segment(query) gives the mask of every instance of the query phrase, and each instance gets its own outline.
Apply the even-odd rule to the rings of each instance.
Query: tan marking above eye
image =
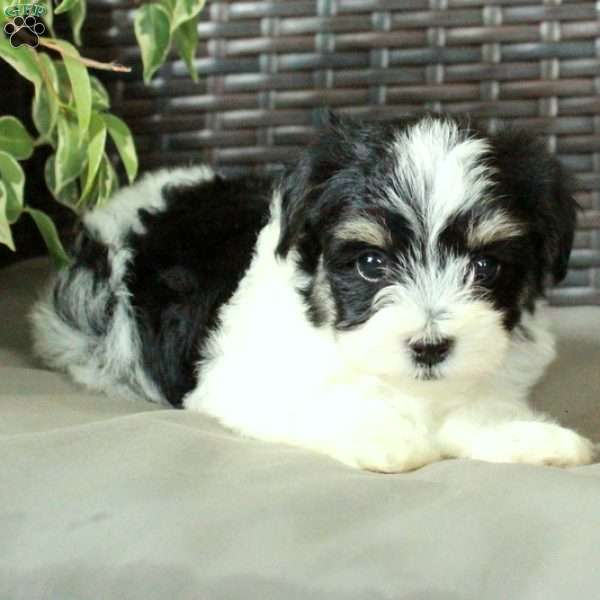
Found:
[[[467,231],[467,243],[470,248],[476,248],[498,241],[523,236],[526,232],[526,228],[523,224],[509,218],[509,216],[502,212],[498,212],[482,219],[475,224],[471,224]]]
[[[372,246],[384,248],[391,244],[391,239],[389,231],[383,225],[372,220],[362,217],[358,217],[344,222],[337,227],[334,232],[334,237],[339,240],[350,241],[359,241]]]

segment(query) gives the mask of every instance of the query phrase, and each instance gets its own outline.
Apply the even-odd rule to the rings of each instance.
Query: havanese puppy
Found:
[[[51,366],[67,371],[78,383],[113,394],[138,397],[206,413],[231,429],[256,438],[310,448],[356,467],[383,472],[408,471],[446,457],[565,466],[590,463],[594,448],[588,440],[528,407],[526,395],[555,355],[553,340],[544,318],[544,287],[565,277],[574,233],[576,207],[565,175],[558,162],[527,134],[509,131],[492,136],[451,117],[429,116],[390,123],[362,123],[329,114],[312,144],[280,179],[223,179],[205,166],[159,171],[118,192],[110,203],[87,214],[73,252],[73,264],[54,278],[48,295],[34,307],[35,350]]]

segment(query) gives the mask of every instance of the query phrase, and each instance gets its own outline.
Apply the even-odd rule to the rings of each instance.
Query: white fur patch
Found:
[[[484,200],[492,184],[490,176],[492,172],[483,160],[490,148],[485,140],[467,137],[453,121],[434,119],[424,119],[397,137],[394,150],[397,160],[395,174],[403,189],[410,190],[410,198],[396,198],[396,204],[414,228],[434,246],[439,233],[452,217],[469,210],[478,202]],[[423,225],[426,231],[421,231]]]

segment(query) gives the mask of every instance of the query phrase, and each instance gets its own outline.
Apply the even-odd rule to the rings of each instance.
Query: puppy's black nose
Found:
[[[409,343],[415,362],[422,365],[431,366],[435,365],[445,360],[449,354],[454,343],[453,339],[449,338],[443,338],[434,342],[420,341]]]

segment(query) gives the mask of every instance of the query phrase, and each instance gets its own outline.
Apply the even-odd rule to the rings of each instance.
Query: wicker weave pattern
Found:
[[[550,147],[577,176],[579,202],[583,209],[569,278],[551,297],[561,303],[600,303],[600,3],[565,0],[495,0],[315,0],[227,1],[208,0],[199,28],[202,42],[196,63],[201,79],[197,85],[190,81],[181,62],[170,61],[149,88],[141,85],[139,68],[128,81],[114,79],[110,82],[118,111],[127,118],[136,133],[144,168],[193,161],[208,161],[231,173],[270,169],[278,161],[290,158],[310,137],[318,108],[327,105],[364,118],[382,118],[422,110],[468,112],[481,116],[492,130],[507,123],[539,130]],[[99,57],[137,65],[140,57],[131,34],[131,5],[97,0],[93,1],[85,43]]]

